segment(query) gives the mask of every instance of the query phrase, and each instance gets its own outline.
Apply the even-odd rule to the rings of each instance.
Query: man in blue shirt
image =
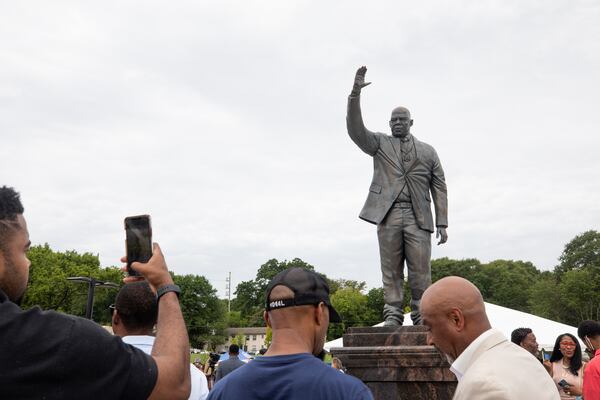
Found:
[[[338,400],[345,399],[372,400],[373,396],[365,384],[353,376],[342,374],[326,365],[318,357],[322,354],[329,322],[341,322],[340,316],[331,305],[328,285],[322,277],[311,271],[299,268],[290,268],[276,275],[267,287],[265,321],[272,330],[272,343],[265,355],[254,360],[244,367],[237,369],[218,382],[209,396],[209,400],[241,399],[298,400]]]

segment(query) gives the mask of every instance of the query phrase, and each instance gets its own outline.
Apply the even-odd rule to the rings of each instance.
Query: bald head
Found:
[[[391,115],[391,119],[398,118],[402,118],[410,120],[411,119],[411,115],[409,110],[406,107],[400,106],[393,109]]]
[[[467,280],[461,277],[451,276],[442,279],[434,283],[425,291],[421,300],[421,312],[423,319],[423,324],[430,328],[427,340],[452,358],[457,358],[468,345],[482,333],[491,328],[485,310],[483,298],[477,287]]]
[[[485,308],[483,298],[478,288],[469,281],[463,278],[454,276],[443,278],[433,284],[424,292],[421,303],[429,303],[437,309],[449,309],[456,307],[464,311],[462,313],[485,315]]]

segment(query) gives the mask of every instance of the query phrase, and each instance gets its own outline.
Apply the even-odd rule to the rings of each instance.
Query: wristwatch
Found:
[[[173,284],[170,284],[159,287],[157,290],[157,301],[165,294],[169,292],[175,292],[179,298],[180,292],[181,294],[181,288],[177,285]]]

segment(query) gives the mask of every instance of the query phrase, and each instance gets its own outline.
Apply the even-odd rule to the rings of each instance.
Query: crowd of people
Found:
[[[556,339],[552,352],[547,352],[543,349],[539,351],[535,335],[530,328],[519,328],[512,332],[511,338],[512,342],[522,347],[540,359],[555,384],[561,399],[600,399],[600,382],[597,363],[600,363],[600,359],[595,358],[596,352],[600,347],[600,325],[597,321],[585,320],[579,325],[577,333],[580,339],[585,345],[583,352],[580,343],[575,336],[569,333],[560,334]]]
[[[127,276],[114,302],[112,318],[113,335],[92,321],[35,307],[23,311],[19,305],[27,286],[30,263],[26,255],[31,243],[20,195],[10,187],[0,187],[0,399],[113,399],[288,399],[373,399],[372,393],[363,382],[345,371],[340,359],[334,358],[331,367],[324,363],[324,344],[329,323],[342,321],[330,301],[328,284],[322,276],[302,268],[290,268],[276,275],[267,286],[264,319],[272,331],[272,341],[265,354],[246,364],[238,359],[238,345],[229,346],[229,358],[207,374],[214,379],[214,388],[202,369],[190,362],[189,340],[178,299],[180,289],[173,281],[160,247],[155,243],[152,258],[146,263],[135,263],[131,265],[141,276]],[[579,339],[567,332],[558,336],[552,352],[540,352],[534,333],[529,328],[517,328],[509,340],[490,325],[481,293],[471,282],[459,277],[447,277],[437,281],[425,290],[421,302],[422,323],[427,329],[427,342],[445,354],[458,381],[454,399],[573,399],[600,400],[600,322],[583,320],[578,329]],[[579,341],[585,345],[584,355]]]

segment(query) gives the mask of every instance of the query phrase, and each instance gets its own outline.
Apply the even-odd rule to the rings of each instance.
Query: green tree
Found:
[[[243,326],[243,322],[240,311],[232,311],[227,313],[226,318],[226,326],[230,328],[244,327]]]
[[[539,280],[540,272],[531,262],[507,260],[497,260],[482,265],[478,259],[470,259],[454,260],[446,258],[432,260],[432,281],[434,282],[446,276],[460,276],[470,281],[480,290],[485,301],[502,306],[527,312],[530,310],[529,294],[531,287]]]
[[[559,290],[562,314],[562,319],[565,323],[576,326],[583,320],[596,320],[600,319],[600,283],[598,280],[598,274],[593,270],[587,268],[585,269],[576,269],[570,270],[564,273],[559,284]]]
[[[348,327],[359,326],[371,326],[379,321],[369,307],[367,296],[357,289],[352,287],[347,287],[336,291],[330,298],[332,305],[340,315],[342,319],[342,323],[336,324],[330,324],[328,332],[328,338],[335,338],[341,336]]]
[[[444,257],[445,258],[436,259],[432,260],[431,264],[432,282],[434,282],[446,276],[460,276],[472,282],[477,285],[474,281],[476,276],[480,270],[481,264],[479,260],[475,259],[469,259],[455,260]]]
[[[529,291],[529,297],[528,301],[531,313],[538,316],[556,321],[562,321],[561,312],[561,307],[557,307],[560,303],[560,295],[556,278],[553,272],[545,271],[540,274],[539,279],[532,285]]]
[[[246,336],[240,333],[239,333],[231,340],[231,344],[235,344],[239,346],[239,348],[244,349],[244,348],[246,341]]]
[[[554,269],[559,278],[564,273],[573,269],[577,270],[588,269],[593,270],[597,273],[600,273],[600,233],[594,230],[589,230],[578,235],[565,245],[563,252],[559,258],[560,264]]]
[[[350,288],[363,292],[366,288],[366,282],[362,281],[351,280],[343,279],[332,279],[328,282],[330,289],[330,294],[334,294],[336,292],[341,289]]]
[[[372,288],[367,294],[367,307],[369,308],[371,315],[370,320],[378,322],[373,322],[373,325],[379,322],[383,321],[383,308],[385,303],[384,298],[384,293],[383,288]]]
[[[46,310],[50,309],[84,317],[87,300],[88,286],[83,284],[67,281],[66,277],[80,276],[89,277],[118,284],[122,283],[123,274],[117,267],[101,268],[98,256],[90,253],[81,254],[74,251],[58,252],[52,250],[46,243],[45,245],[32,246],[28,254],[31,263],[28,288],[22,304],[25,309],[37,305]],[[108,305],[114,301],[117,290],[106,288],[96,288],[95,295],[93,319],[98,323],[105,324],[110,323],[110,315],[107,310]]]
[[[486,264],[482,265],[478,274],[474,275],[475,283],[480,289],[485,300],[491,303],[517,310],[529,312],[529,293],[530,289],[538,279],[540,274],[539,270],[530,262],[507,260],[496,260]]]
[[[544,272],[540,274],[540,279],[531,287],[529,301],[532,312],[537,315],[571,325],[577,325],[584,319],[591,319],[596,320],[600,318],[600,233],[594,230],[589,230],[576,236],[565,245],[563,252],[559,258],[560,263],[555,267],[554,272]]]
[[[232,310],[240,311],[242,320],[246,326],[265,326],[263,318],[263,312],[265,304],[265,292],[268,284],[276,274],[290,268],[296,267],[314,271],[314,267],[298,258],[289,261],[285,260],[280,262],[276,259],[271,259],[259,267],[255,279],[250,281],[244,281],[238,284],[234,293],[236,297],[232,302]]]
[[[532,311],[538,315],[571,325],[577,325],[584,319],[598,319],[600,312],[600,233],[594,230],[589,230],[578,235],[565,245],[563,252],[559,258],[560,263],[556,266],[553,273],[542,273],[542,279],[533,285],[530,291],[529,303]]]
[[[236,297],[231,301],[231,309],[240,312],[242,320],[246,321],[249,315],[251,315],[256,312],[256,308],[260,303],[260,291],[255,281],[243,281],[238,284],[235,293]]]
[[[188,331],[191,347],[203,348],[210,341],[211,343],[220,342],[225,342],[224,332],[226,315],[223,303],[217,298],[217,292],[205,277],[194,275],[179,275],[173,274],[174,282],[181,287],[180,303]]]
[[[268,284],[273,278],[277,274],[289,268],[301,268],[314,271],[314,267],[311,265],[298,258],[295,258],[290,261],[285,260],[281,262],[276,259],[271,259],[259,267],[256,276],[255,281],[259,288],[260,289],[265,290]]]

